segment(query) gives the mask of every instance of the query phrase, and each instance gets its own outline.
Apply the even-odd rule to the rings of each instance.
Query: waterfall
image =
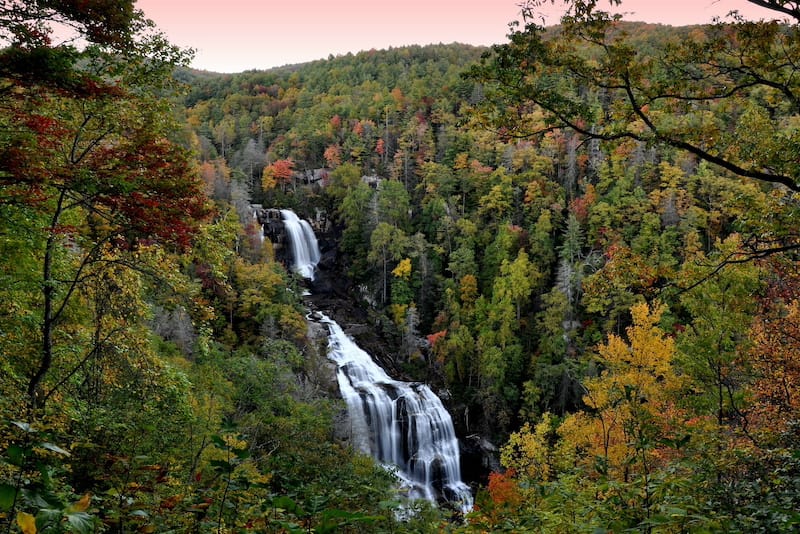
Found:
[[[265,239],[265,225],[259,222],[258,212],[259,211],[255,210],[253,212],[253,216],[259,228],[259,240],[262,245]]]
[[[329,332],[329,358],[337,364],[337,378],[340,390],[348,408],[352,439],[355,446],[396,472],[411,498],[420,498],[435,502],[443,500],[453,503],[465,513],[472,509],[472,495],[467,485],[461,480],[459,447],[451,418],[438,397],[424,384],[395,381],[331,319],[320,313],[322,323],[327,325]],[[304,277],[312,279],[320,255],[316,238],[310,225],[290,210],[280,210],[293,253],[295,270]]]
[[[467,485],[461,480],[459,447],[450,416],[437,396],[424,384],[395,381],[331,319],[322,316],[329,329],[329,357],[338,365],[337,377],[341,393],[347,404],[354,442],[356,446],[382,463],[397,470],[397,475],[408,488],[410,498],[421,498],[436,502],[442,499],[453,503],[466,513],[472,508],[472,495]]]
[[[288,237],[292,250],[294,264],[293,265],[294,270],[304,278],[314,280],[314,271],[320,258],[320,253],[315,235],[310,225],[307,221],[300,219],[292,210],[282,209],[280,212]]]

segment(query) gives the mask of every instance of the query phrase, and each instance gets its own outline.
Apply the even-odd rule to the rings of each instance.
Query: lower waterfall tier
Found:
[[[467,513],[472,507],[472,495],[467,485],[461,480],[459,447],[450,416],[439,398],[424,384],[395,381],[333,321],[323,315],[323,321],[329,328],[329,357],[338,365],[337,375],[340,391],[348,406],[352,438],[356,446],[390,468],[396,469],[398,477],[407,485],[411,498],[423,498],[433,502],[448,501]]]

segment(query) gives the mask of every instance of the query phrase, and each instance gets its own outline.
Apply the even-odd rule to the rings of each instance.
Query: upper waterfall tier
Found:
[[[308,222],[299,218],[293,211],[285,209],[280,210],[280,211],[292,250],[293,258],[293,269],[304,278],[313,280],[315,269],[320,259],[320,252],[318,247],[318,243],[313,230]]]

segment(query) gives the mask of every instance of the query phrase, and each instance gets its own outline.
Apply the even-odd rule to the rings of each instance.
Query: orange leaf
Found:
[[[86,511],[90,504],[91,500],[91,493],[86,493],[83,497],[71,505],[70,509],[76,512],[82,512]]]

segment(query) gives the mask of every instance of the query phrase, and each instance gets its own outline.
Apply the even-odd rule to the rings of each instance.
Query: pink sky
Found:
[[[508,23],[519,18],[519,0],[353,0],[138,0],[137,5],[175,44],[197,49],[193,67],[220,72],[238,72],[298,63],[366,50],[420,44],[460,42],[477,45],[488,45],[507,42]],[[745,0],[623,0],[622,11],[631,13],[625,19],[677,25],[703,23],[737,9],[751,18],[770,17],[774,12],[753,6]],[[553,8],[547,24],[557,23],[559,11]]]

